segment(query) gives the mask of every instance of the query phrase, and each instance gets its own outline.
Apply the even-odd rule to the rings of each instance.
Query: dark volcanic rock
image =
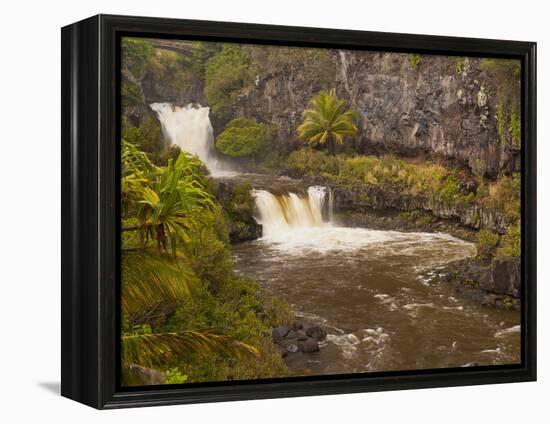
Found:
[[[303,341],[309,338],[308,337],[304,331],[301,330],[297,331],[297,340],[302,341]]]
[[[303,330],[303,326],[302,324],[298,322],[294,322],[292,325],[292,327],[295,331],[302,330]]]
[[[283,338],[287,335],[289,331],[289,327],[285,326],[281,326],[274,328],[272,331],[272,335],[275,340],[278,340]]]
[[[334,202],[334,211],[339,217],[343,216],[344,221],[348,217],[347,224],[355,224],[361,226],[369,223],[361,223],[360,221],[368,218],[368,212],[377,211],[417,211],[431,215],[441,220],[456,221],[462,226],[474,229],[489,228],[503,235],[509,223],[502,214],[494,210],[481,207],[474,203],[469,204],[451,205],[442,202],[438,202],[420,195],[415,196],[405,194],[396,187],[388,185],[368,185],[364,184],[352,188],[345,186],[333,186],[332,190]]]
[[[327,334],[325,330],[319,326],[314,326],[310,327],[305,330],[303,324],[294,322],[291,327],[285,325],[277,327],[272,330],[273,341],[277,346],[283,357],[300,352],[308,353],[311,352],[315,352],[319,350],[319,344],[318,342],[325,339]]]
[[[315,326],[307,328],[306,333],[308,336],[318,341],[322,341],[326,338],[327,334],[325,330],[319,326]]]
[[[519,259],[515,258],[506,258],[493,261],[490,267],[486,272],[484,276],[481,280],[481,288],[497,294],[506,294],[515,297],[519,297],[521,284],[521,264]]]
[[[285,337],[289,339],[293,339],[297,338],[297,332],[294,330],[292,329],[291,328]]]
[[[519,300],[521,284],[521,263],[520,258],[513,257],[509,258],[489,260],[485,259],[473,258],[448,264],[443,272],[446,276],[446,280],[454,284],[458,294],[466,296],[480,302],[485,305],[496,306],[501,306],[509,308],[515,308],[519,307]]]
[[[308,339],[304,341],[301,345],[302,351],[306,353],[313,352],[315,352],[319,350],[319,346],[317,340],[313,338],[308,338]]]

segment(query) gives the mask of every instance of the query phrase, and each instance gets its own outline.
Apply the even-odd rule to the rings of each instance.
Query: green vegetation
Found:
[[[216,148],[225,155],[236,158],[247,157],[256,157],[263,149],[265,144],[270,142],[270,138],[269,129],[265,124],[259,123],[254,119],[250,118],[235,118],[228,123],[222,133],[217,137],[216,144]]]
[[[512,106],[510,110],[504,103],[499,103],[497,106],[496,117],[497,129],[500,141],[505,144],[509,144],[517,148],[521,147],[521,122],[517,106]]]
[[[501,212],[507,219],[510,223],[519,223],[521,212],[520,196],[521,190],[521,177],[520,173],[515,173],[509,176],[504,176],[494,182],[488,183],[488,192],[486,195],[479,198],[481,205]]]
[[[477,246],[478,256],[484,258],[491,257],[494,253],[498,245],[500,240],[500,236],[496,233],[490,230],[486,229],[481,229],[478,233],[476,238],[476,242]]]
[[[222,50],[222,45],[219,43],[215,43],[198,41],[193,43],[193,70],[203,79],[206,71],[206,65],[208,61]]]
[[[290,319],[290,309],[285,303],[271,297],[261,290],[255,281],[234,275],[224,215],[212,194],[203,164],[195,158],[183,153],[175,160],[169,160],[167,167],[158,167],[136,146],[124,140],[122,144],[122,294],[122,332],[123,378],[125,384],[151,384],[152,379],[143,376],[153,375],[155,369],[162,371],[165,382],[173,384],[184,382],[268,377],[285,375],[285,366],[270,338],[270,328]]]
[[[335,143],[343,146],[345,137],[355,137],[358,133],[358,129],[355,122],[359,117],[356,112],[348,109],[346,102],[336,96],[334,88],[330,92],[322,91],[310,101],[309,108],[303,112],[303,123],[299,126],[297,131],[300,139],[306,142],[311,146],[327,144],[330,153],[335,155]]]
[[[455,68],[456,72],[460,74],[464,71],[464,61],[465,61],[464,57],[458,57],[457,59],[456,57]]]
[[[150,59],[153,53],[152,41],[145,39],[123,37],[121,43],[122,60],[123,68],[127,69],[135,77],[140,78],[147,70]]]
[[[160,88],[163,93],[178,92],[190,89],[193,85],[198,83],[199,80],[195,74],[188,69],[192,67],[193,62],[188,58],[172,51],[161,49],[155,49],[154,54],[149,58],[148,71],[154,84]]]
[[[519,225],[517,226],[513,226],[508,228],[507,233],[501,237],[501,242],[496,254],[497,258],[510,257],[519,257],[521,254],[521,231]]]
[[[458,172],[452,173],[444,167],[433,163],[412,163],[390,156],[333,156],[311,149],[302,149],[292,153],[288,159],[288,166],[291,173],[310,176],[320,176],[331,182],[352,185],[360,184],[393,186],[404,194],[425,196],[434,201],[440,201],[451,204],[471,203],[476,194],[464,190],[460,185],[467,179]]]
[[[226,118],[230,111],[230,106],[236,99],[252,82],[253,78],[248,59],[238,44],[224,44],[222,50],[205,63],[205,94],[213,115],[219,118]]]
[[[510,123],[509,125],[512,145],[519,148],[521,145],[521,122],[517,108],[513,108],[510,113]]]
[[[420,54],[409,54],[408,58],[410,67],[414,70],[417,70],[420,65],[422,58]]]

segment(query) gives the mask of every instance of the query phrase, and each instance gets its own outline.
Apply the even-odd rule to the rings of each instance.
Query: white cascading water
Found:
[[[296,230],[322,226],[328,224],[323,222],[322,213],[326,191],[326,187],[314,186],[309,188],[307,197],[301,197],[294,193],[290,193],[283,195],[275,195],[265,190],[254,190],[252,194],[255,200],[259,215],[256,219],[263,227],[263,236],[268,238],[283,234],[293,233]]]
[[[220,175],[231,172],[225,164],[221,164],[214,156],[213,147],[214,140],[213,133],[213,129],[209,117],[209,108],[194,104],[190,104],[184,107],[175,106],[169,103],[152,103],[150,106],[156,113],[160,122],[165,139],[171,144],[179,146],[181,150],[197,156],[202,160],[213,175]]]
[[[429,243],[453,243],[462,244],[467,247],[468,243],[446,234],[416,233],[405,233],[394,231],[381,231],[362,228],[341,227],[334,224],[332,220],[333,199],[332,194],[326,187],[318,186],[308,187],[307,196],[300,196],[295,193],[277,195],[265,190],[254,190],[252,194],[255,200],[257,211],[256,221],[262,225],[262,241],[266,242],[272,247],[285,254],[302,254],[306,251],[313,251],[322,253],[332,251],[355,251],[377,243],[381,245],[380,251],[387,249],[395,249],[400,251],[404,254],[415,251]],[[323,221],[323,213],[328,196],[328,221]],[[470,249],[464,248],[465,257],[471,254]]]

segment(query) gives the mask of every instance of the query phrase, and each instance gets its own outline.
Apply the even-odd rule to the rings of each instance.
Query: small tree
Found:
[[[337,97],[333,88],[331,91],[322,91],[311,100],[309,107],[303,113],[303,122],[298,128],[298,137],[312,146],[327,144],[330,153],[335,154],[335,143],[342,145],[346,136],[353,137],[358,134],[358,129],[355,122],[358,118],[357,112],[348,109],[346,101]]]

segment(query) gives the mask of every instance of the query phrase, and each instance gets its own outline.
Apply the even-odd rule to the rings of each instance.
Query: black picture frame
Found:
[[[311,28],[105,15],[98,15],[62,28],[62,128],[62,360],[61,395],[99,409],[344,393],[532,381],[536,380],[536,42],[525,42]],[[147,387],[121,389],[119,382],[119,181],[120,37],[124,35],[163,38],[174,38],[242,42],[262,44],[302,46],[521,59],[522,179],[522,281],[521,300],[522,344],[521,365],[511,365],[330,376]]]

